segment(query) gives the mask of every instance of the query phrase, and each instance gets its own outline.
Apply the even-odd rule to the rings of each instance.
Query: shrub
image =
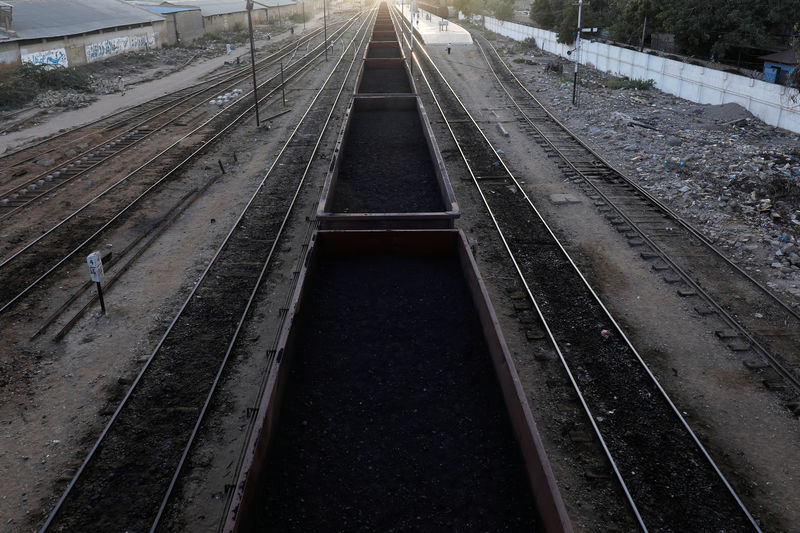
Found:
[[[85,90],[88,88],[89,78],[87,74],[77,69],[73,68],[58,66],[39,66],[28,63],[25,63],[18,68],[17,73],[21,77],[29,79],[36,83],[43,89],[59,89],[70,88],[78,90]]]
[[[229,31],[207,34],[196,40],[194,45],[202,47],[211,44],[239,44],[247,42],[249,39],[249,32],[243,30],[241,31]]]
[[[650,79],[646,80],[638,79],[632,79],[625,77],[621,78],[611,77],[604,84],[607,88],[614,89],[625,89],[648,90],[654,87],[654,80]]]
[[[89,76],[83,71],[73,68],[58,66],[35,65],[28,63],[24,63],[17,70],[4,74],[0,80],[0,109],[13,109],[21,107],[35,98],[39,92],[45,90],[74,89],[80,91],[86,91],[89,87]]]
[[[305,20],[302,12],[298,13],[295,13],[289,16],[289,20],[294,23],[301,23],[310,21],[312,17],[311,13],[309,12],[305,14]]]

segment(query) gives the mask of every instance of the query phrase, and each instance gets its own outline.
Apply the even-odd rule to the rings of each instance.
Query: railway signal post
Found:
[[[96,283],[97,291],[102,313],[106,315],[106,309],[103,296],[101,283],[104,276],[104,272],[100,252],[96,251],[87,256],[87,263],[89,267],[89,271],[91,280]]]

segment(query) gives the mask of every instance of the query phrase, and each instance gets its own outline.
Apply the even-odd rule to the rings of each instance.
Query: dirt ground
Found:
[[[302,111],[305,100],[313,95],[313,86],[321,81],[325,69],[315,68],[287,92],[287,99],[296,109],[272,123],[270,129],[257,129],[252,121],[243,123],[239,130],[201,159],[186,179],[204,183],[218,175],[211,187],[135,264],[105,297],[109,311],[106,316],[94,311],[80,320],[73,331],[59,344],[51,340],[57,326],[32,343],[29,339],[36,329],[36,320],[26,320],[24,311],[3,320],[0,351],[16,362],[0,389],[0,476],[4,481],[0,487],[0,531],[38,530],[125,392],[249,198]],[[158,95],[178,89],[207,75],[223,72],[232,56],[217,56],[179,69],[170,76],[161,76],[167,65],[156,65],[140,74],[141,82],[128,84],[125,97],[118,93],[101,96],[87,107],[44,114],[24,123],[26,127],[2,136],[9,150],[72,125],[90,122],[117,110],[123,100],[126,106],[145,102]],[[41,300],[32,304],[33,309],[53,308],[70,293],[66,290],[82,277],[83,271],[68,274],[63,284]],[[288,31],[256,44],[264,49],[277,46]],[[268,115],[281,110],[280,101],[264,109]],[[216,160],[225,161],[227,174],[220,175]],[[258,392],[257,382],[246,389],[251,395]],[[238,162],[230,155],[236,150]],[[318,24],[308,24],[309,32]],[[247,53],[243,47],[233,52]],[[107,246],[113,249],[113,236]]]
[[[580,69],[579,106],[571,106],[572,88],[571,65],[562,60],[499,37],[496,42],[508,57],[513,70],[546,105],[570,128],[614,165],[703,232],[708,238],[752,275],[771,288],[793,307],[800,305],[800,162],[800,135],[766,125],[738,104],[706,105],[696,104],[655,90],[612,89],[610,76],[588,67]],[[564,72],[547,70],[554,65]]]
[[[235,62],[237,57],[243,60],[249,58],[249,43],[233,41],[231,55],[226,54],[225,44],[221,41],[212,41],[185,47],[175,47],[122,55],[80,67],[90,75],[90,91],[84,93],[68,90],[42,92],[28,105],[20,109],[0,112],[0,154],[17,148],[36,139],[47,137],[62,130],[86,124],[124,108],[138,105],[196,82],[206,75]],[[256,49],[262,50],[288,37],[288,26],[274,24],[253,29]],[[312,22],[306,26],[316,27],[319,22]],[[118,80],[120,76],[124,78],[121,86]],[[270,33],[270,40],[266,39],[266,33]]]
[[[700,316],[661,280],[600,214],[580,188],[565,179],[553,161],[518,124],[502,92],[495,86],[479,51],[471,46],[456,46],[451,55],[431,47],[433,57],[455,83],[455,87],[517,177],[523,181],[531,198],[618,321],[747,505],[766,530],[791,531],[800,518],[796,491],[798,442],[797,418],[783,406],[780,396],[769,392],[713,334],[721,326]],[[608,157],[655,194],[719,242],[743,241],[743,225],[753,247],[751,256],[733,256],[772,287],[783,288],[787,301],[796,305],[797,271],[791,262],[772,267],[775,252],[796,239],[791,209],[798,205],[795,197],[778,208],[783,214],[779,219],[759,210],[746,217],[731,210],[711,193],[697,194],[694,186],[710,188],[715,175],[706,172],[706,166],[732,167],[733,173],[742,165],[742,154],[776,154],[776,160],[785,157],[792,173],[799,137],[764,125],[740,110],[691,104],[655,91],[615,90],[584,86],[579,108],[568,106],[572,86],[563,76],[544,72],[544,66],[555,59],[536,55],[534,65],[511,63],[530,87],[554,113]],[[592,496],[578,495],[578,485],[561,478],[560,485],[577,525],[593,531],[592,517],[577,505],[575,498],[591,505]],[[661,170],[675,148],[667,140],[682,133],[680,147],[706,161],[689,171]],[[539,423],[547,426],[557,407],[551,400],[529,396]],[[639,122],[658,114],[657,131],[609,119],[618,108]],[[732,143],[712,146],[714,138],[746,137],[746,149]],[[691,184],[688,197],[674,187],[675,174]],[[571,194],[577,201],[565,203],[552,200],[555,194]],[[520,363],[523,380],[534,384],[537,378]],[[772,179],[770,172],[754,172],[752,178]],[[498,121],[511,133],[506,139],[497,130]],[[549,435],[552,450],[560,447],[558,436]],[[686,124],[699,131],[693,145]],[[512,43],[497,39],[508,50],[520,50]],[[469,217],[461,216],[465,229],[472,230]],[[479,265],[485,274],[491,268],[491,262]],[[551,460],[561,464],[558,452],[551,453]],[[635,142],[635,150],[624,149]],[[464,212],[466,203],[458,197]]]
[[[14,354],[21,366],[0,392],[0,531],[36,530],[75,471],[107,419],[246,202],[298,115],[292,113],[275,122],[270,132],[247,125],[206,157],[194,172],[210,179],[216,159],[224,158],[230,169],[136,264],[107,298],[111,313],[85,317],[63,343],[27,340],[37,324],[24,321],[2,324],[0,351]],[[649,364],[758,519],[771,531],[792,531],[800,521],[800,503],[796,489],[800,462],[797,421],[713,336],[715,325],[695,316],[670,289],[657,282],[647,267],[572,184],[565,183],[554,163],[514,123],[511,113],[474,47],[455,47],[451,56],[432,48],[440,63],[459,83],[459,90],[477,116],[485,122],[487,135],[506,152],[508,165],[524,180],[532,197]],[[529,57],[534,64],[513,64],[534,91],[573,128],[621,168],[686,217],[794,305],[800,298],[798,266],[794,259],[800,204],[793,192],[775,197],[798,172],[798,136],[767,127],[740,111],[691,104],[655,91],[611,90],[594,84],[583,87],[579,108],[567,106],[572,86],[560,75],[542,71],[551,59],[507,44],[510,57]],[[547,363],[533,357],[524,338],[529,327],[516,323],[506,281],[497,276],[499,257],[485,253],[488,240],[478,205],[470,202],[469,186],[450,173],[463,214],[459,224],[476,244],[477,258],[515,354],[516,361],[577,530],[595,532],[605,511],[594,506],[558,425],[559,400],[535,390],[545,387]],[[259,365],[275,331],[262,326],[247,331],[249,357],[233,370],[218,401],[219,412],[198,445],[189,482],[181,490],[188,509],[175,518],[175,530],[209,530],[215,528],[217,510],[238,449],[230,428],[246,428],[245,411],[260,386]],[[154,64],[128,80],[126,95],[107,93],[85,107],[6,118],[0,125],[0,152],[163,94],[224,66],[229,57],[219,56],[199,61]],[[303,224],[298,222],[294,238],[279,254],[279,274],[255,312],[263,324],[274,323],[302,242]],[[317,70],[287,94],[299,110],[322,73]],[[555,204],[548,200],[553,193],[570,193],[581,200],[574,204]],[[313,212],[313,194],[307,193],[298,220]],[[496,132],[497,121],[504,121],[512,134],[507,140]],[[233,147],[240,153],[236,165],[228,157]]]

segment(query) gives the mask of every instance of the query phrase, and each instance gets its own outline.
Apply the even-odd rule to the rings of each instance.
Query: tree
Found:
[[[684,52],[698,56],[722,58],[730,50],[736,48],[764,48],[769,45],[785,44],[791,28],[800,15],[800,0],[705,0],[701,3],[694,0],[670,0],[663,4],[659,18],[667,32],[675,33],[676,41]]]
[[[514,12],[514,5],[513,0],[492,0],[492,9],[494,17],[500,20],[512,20]]]
[[[551,30],[555,28],[556,15],[553,8],[553,3],[558,3],[558,0],[533,0],[529,14],[530,19],[541,28]]]
[[[646,33],[656,33],[662,30],[658,16],[661,6],[653,0],[610,0],[610,18],[613,22],[610,27],[611,36],[614,40],[629,44],[640,43],[642,30],[646,20]]]
[[[609,5],[607,0],[585,0],[581,10],[581,28],[604,28],[608,26],[610,10]],[[577,33],[578,6],[569,0],[562,0],[562,6],[560,20],[558,24],[558,42],[568,44],[575,42]]]
[[[485,6],[483,0],[454,0],[453,5],[457,10],[462,12],[465,16],[469,17],[473,15],[480,14],[483,10]]]
[[[570,44],[575,42],[577,33],[577,22],[578,6],[566,5],[562,9],[562,13],[557,26],[557,39],[559,43]]]

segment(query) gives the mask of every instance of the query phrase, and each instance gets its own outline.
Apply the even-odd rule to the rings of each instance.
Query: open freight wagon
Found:
[[[322,229],[410,228],[452,228],[460,212],[439,150],[423,107],[415,95],[369,96],[357,95],[346,113],[345,122],[336,146],[325,182],[317,214]]]
[[[314,233],[270,371],[225,528],[229,532],[273,530],[287,531],[398,530],[496,530],[565,532],[571,527],[510,356],[463,233],[456,230],[322,231]]]

